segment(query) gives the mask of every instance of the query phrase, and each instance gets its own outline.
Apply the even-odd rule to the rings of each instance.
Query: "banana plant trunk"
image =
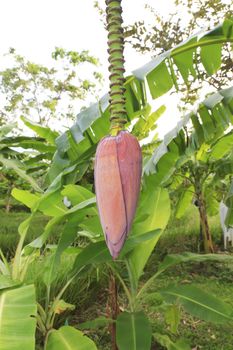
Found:
[[[115,321],[116,320],[119,313],[120,312],[118,302],[118,295],[117,286],[114,274],[110,271],[109,288],[108,298],[107,305],[107,316],[111,319]],[[112,350],[118,350],[118,348],[116,342],[116,324],[117,323],[113,322],[109,324],[109,330],[111,337]]]
[[[206,210],[206,206],[204,198],[202,192],[200,192],[197,194],[198,202],[198,207],[200,219],[200,223],[202,230],[202,236],[204,245],[204,249],[205,253],[214,253],[214,250],[212,238],[208,222],[208,219]]]

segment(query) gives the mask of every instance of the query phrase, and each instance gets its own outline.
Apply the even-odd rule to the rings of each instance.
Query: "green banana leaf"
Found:
[[[233,321],[233,310],[231,306],[220,299],[200,289],[193,285],[181,285],[177,286],[170,286],[166,288],[159,291],[159,292],[168,302],[172,302],[176,301],[180,303],[188,313],[201,319],[208,322],[217,323],[223,323]]]
[[[55,329],[50,332],[49,335],[45,350],[97,350],[97,348],[94,342],[80,331],[70,326],[64,326],[59,329],[60,330],[55,330]]]
[[[33,285],[29,285],[13,289],[5,290],[0,293],[0,349],[5,350],[17,350],[21,349],[34,350],[35,348],[36,313],[35,289]]]
[[[145,314],[141,310],[141,312],[130,313],[126,312],[121,313],[118,317],[116,323],[116,337],[117,345],[120,350],[151,350],[151,345],[152,331],[150,323]]]

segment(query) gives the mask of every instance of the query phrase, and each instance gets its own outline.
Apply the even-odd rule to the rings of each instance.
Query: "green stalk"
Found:
[[[36,212],[32,212],[32,213],[29,218],[28,218],[23,222],[20,224],[19,229],[19,233],[20,237],[19,241],[17,245],[16,252],[13,260],[12,269],[12,278],[13,280],[17,280],[17,279],[21,280],[20,275],[21,269],[20,271],[21,265],[21,256],[25,239],[28,231],[29,225],[28,223],[30,223],[34,217],[35,213]],[[25,223],[26,221],[26,225],[25,227]]]
[[[74,279],[82,269],[81,269],[73,275],[67,282],[64,287],[63,287],[55,298],[50,307],[49,309],[50,293],[50,285],[49,288],[49,292],[47,289],[47,297],[45,311],[47,315],[46,326],[47,329],[49,329],[53,327],[53,324],[55,316],[53,306],[59,301],[66,290],[72,282]]]
[[[50,329],[46,334],[46,335],[44,343],[44,350],[48,349],[47,348],[48,338],[50,334],[53,330],[54,329]]]
[[[134,312],[135,310],[135,303],[136,299],[137,287],[136,287],[132,272],[130,264],[128,260],[126,258],[125,261],[128,273],[130,283],[131,295],[131,312]]]
[[[111,135],[117,135],[118,132],[124,128],[124,124],[127,123],[126,103],[124,81],[125,83],[124,72],[124,57],[123,53],[124,47],[124,41],[122,23],[122,15],[121,0],[106,0],[107,27],[108,33],[108,42],[109,64],[110,62],[109,70],[110,74],[109,78],[110,82],[110,89],[109,93],[110,97],[109,104],[110,102],[110,123],[111,121],[110,131]]]

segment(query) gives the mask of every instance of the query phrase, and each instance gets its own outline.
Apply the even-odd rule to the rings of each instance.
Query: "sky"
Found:
[[[106,42],[107,40],[106,33],[100,20],[97,11],[93,6],[94,0],[9,0],[0,2],[1,19],[0,23],[1,39],[0,53],[4,53],[11,46],[32,59],[39,60],[43,63],[48,62],[50,53],[56,46],[61,46],[68,49],[77,50],[87,49],[100,58],[102,63],[106,65],[107,59]],[[171,9],[172,0],[164,0],[161,2],[150,0],[123,0],[122,3],[125,24],[129,24],[135,21],[144,18],[147,22],[150,18],[149,13],[144,8],[145,2],[155,6],[159,3],[159,9],[161,13],[166,13],[166,11]],[[142,58],[129,55],[127,51],[127,67],[132,66],[132,70],[142,63]],[[104,6],[104,1],[100,0],[100,4]]]
[[[1,37],[0,54],[0,68],[1,66],[2,55],[8,51],[9,47],[14,47],[18,53],[37,63],[50,64],[51,60],[51,53],[56,46],[71,50],[88,50],[100,60],[101,68],[105,78],[105,83],[103,89],[103,94],[108,90],[108,84],[107,37],[103,25],[100,20],[97,10],[93,6],[94,0],[6,0],[0,2],[0,11],[1,15],[0,26]],[[157,7],[161,14],[165,14],[172,9],[173,0],[167,0],[159,1],[157,0],[122,0],[122,4],[125,24],[129,24],[136,20],[143,19],[148,22],[151,21],[151,17],[144,7],[146,3]],[[130,46],[125,48],[126,71],[128,74],[132,71],[150,60],[150,54],[142,55],[134,51]],[[167,122],[161,122],[159,128],[161,135],[168,131],[176,124],[178,117],[178,113],[175,109],[176,103],[174,96],[170,98],[167,108],[167,111],[163,118],[169,118],[169,127]],[[100,4],[104,7],[104,0],[100,0]]]

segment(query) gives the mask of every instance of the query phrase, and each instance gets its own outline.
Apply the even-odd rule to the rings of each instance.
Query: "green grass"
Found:
[[[7,213],[3,210],[0,210],[0,247],[6,257],[9,259],[13,257],[19,239],[18,228],[21,223],[29,217],[30,213],[25,211],[17,212],[13,212]],[[37,214],[33,220],[28,232],[25,242],[26,244],[30,242],[41,234],[42,234],[43,230],[49,219],[42,214]],[[59,232],[59,226],[53,230],[55,233],[51,235],[52,237],[49,243],[52,243],[54,240],[54,235],[56,241],[57,232]]]
[[[0,246],[3,252],[9,259],[13,256],[19,239],[18,228],[21,222],[25,220],[29,216],[29,212],[14,212],[6,213],[2,210],[0,210]],[[42,233],[42,228],[48,220],[41,215],[38,215],[33,222],[31,226],[27,237],[26,242],[27,243],[31,241],[40,234]]]

